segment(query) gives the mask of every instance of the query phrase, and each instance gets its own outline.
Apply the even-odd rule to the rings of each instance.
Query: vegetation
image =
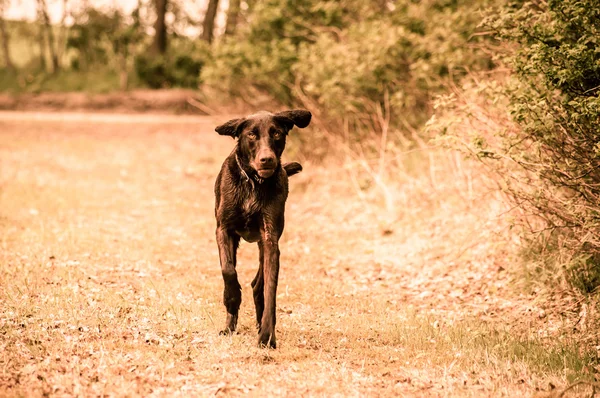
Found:
[[[87,8],[65,13],[59,24],[50,25],[47,0],[38,0],[38,21],[30,23],[4,20],[8,0],[0,0],[0,90],[15,92],[72,91],[103,92],[141,88],[160,89],[178,87],[197,89],[199,107],[209,113],[225,102],[252,108],[302,106],[311,109],[316,120],[310,133],[294,137],[287,156],[301,156],[308,147],[312,156],[302,159],[314,167],[321,183],[342,191],[312,191],[317,196],[337,195],[348,209],[325,217],[323,223],[346,223],[343,248],[332,249],[331,259],[333,272],[343,272],[338,259],[349,249],[348,263],[373,271],[404,259],[410,269],[396,290],[369,282],[389,296],[375,300],[379,311],[415,277],[424,300],[411,301],[417,308],[443,306],[433,295],[463,299],[455,305],[481,310],[448,309],[442,314],[401,309],[387,325],[383,316],[372,321],[385,332],[374,348],[355,335],[355,344],[372,356],[381,347],[403,347],[399,358],[433,368],[460,367],[461,372],[484,370],[480,380],[502,380],[513,386],[501,394],[518,394],[516,368],[526,374],[527,392],[547,387],[539,384],[597,380],[600,319],[595,310],[600,297],[600,149],[597,125],[600,115],[600,11],[593,0],[283,0],[229,1],[225,11],[218,0],[209,0],[200,15],[192,15],[181,0],[142,1],[130,15],[116,9]],[[184,313],[190,306],[172,310],[182,334],[189,333],[180,322],[204,329],[213,318],[210,310],[202,322]],[[376,235],[369,250],[351,237],[367,230]],[[363,289],[357,274],[347,279],[335,273],[350,291]],[[173,291],[165,285],[166,298],[157,298],[166,315]],[[311,343],[336,351],[345,345],[316,339]],[[15,300],[10,307],[25,314],[34,310]],[[380,278],[389,281],[404,271],[396,267]],[[500,384],[482,382],[489,394],[500,391]],[[358,248],[372,254],[368,261],[360,262]],[[144,310],[137,313],[136,321],[157,315]],[[170,341],[189,356],[190,346]],[[300,190],[311,190],[309,182],[299,180]],[[25,250],[4,240],[4,248]],[[396,247],[381,242],[393,235]],[[376,367],[366,378],[388,370]],[[356,325],[361,333],[370,334],[366,325]],[[357,350],[344,359],[354,364]],[[312,296],[308,304],[324,310]],[[340,368],[337,381],[347,381]],[[359,312],[375,311],[360,304]],[[374,300],[373,296],[359,294],[362,300]],[[319,211],[335,211],[322,204]],[[317,327],[300,322],[298,328]],[[5,254],[12,263],[22,261]],[[176,327],[167,320],[165,329]],[[433,371],[432,377],[447,377]]]
[[[233,95],[247,95],[254,90],[268,93],[278,101],[286,104],[301,103],[320,109],[321,115],[337,127],[350,122],[360,129],[365,122],[372,128],[370,116],[376,115],[378,107],[391,113],[386,116],[396,128],[406,123],[414,127],[420,126],[430,115],[430,100],[446,83],[464,75],[468,69],[475,70],[492,67],[491,57],[476,51],[482,39],[472,34],[481,16],[480,12],[487,2],[404,1],[391,3],[377,1],[273,1],[258,2],[246,29],[235,38],[226,38],[214,48],[215,54],[201,74],[204,84],[227,89]]]
[[[3,35],[4,59],[8,59],[13,68],[0,69],[0,89],[13,92],[34,91],[47,91],[59,86],[59,91],[77,91],[100,92],[123,90],[130,88],[163,88],[178,87],[197,88],[199,80],[200,71],[209,54],[204,45],[178,33],[179,25],[168,26],[164,21],[167,11],[183,20],[186,16],[175,2],[157,1],[155,10],[154,4],[141,4],[128,16],[118,9],[95,8],[90,5],[83,9],[75,9],[67,13],[72,22],[69,26],[65,26],[66,12],[61,25],[49,26],[46,13],[41,12],[40,21],[32,23],[21,21],[2,21],[1,27],[6,24],[8,35]],[[151,27],[162,34],[150,36],[145,32]],[[46,3],[40,1],[41,11]],[[98,79],[88,78],[98,74]]]
[[[255,246],[242,244],[238,256],[238,272],[244,293],[237,334],[226,338],[217,334],[224,320],[221,276],[214,238],[213,181],[223,159],[230,153],[234,141],[211,133],[215,118],[141,115],[47,115],[36,121],[24,114],[22,120],[0,121],[0,157],[3,163],[0,184],[0,356],[0,395],[19,396],[62,395],[187,395],[250,394],[259,396],[336,395],[386,395],[519,396],[563,391],[573,381],[594,381],[597,351],[557,324],[572,324],[529,296],[510,295],[510,274],[497,269],[515,259],[505,251],[513,235],[497,215],[505,210],[497,196],[468,187],[481,185],[483,175],[467,175],[468,166],[461,158],[440,150],[412,154],[413,170],[407,157],[385,180],[397,210],[392,213],[381,211],[379,191],[353,185],[369,176],[359,168],[346,168],[330,157],[320,166],[301,158],[316,145],[298,143],[292,131],[285,157],[304,162],[305,170],[291,181],[285,231],[281,244],[282,263],[278,301],[278,350],[257,349],[251,285],[257,267]],[[573,396],[590,395],[591,388],[582,384]]]
[[[600,58],[595,44],[598,39],[598,10],[586,2],[550,1],[543,4],[528,2],[511,3],[499,13],[488,17],[485,24],[498,40],[509,43],[498,53],[503,63],[513,68],[513,76],[469,84],[485,98],[485,110],[478,108],[479,118],[495,119],[495,125],[468,130],[462,122],[446,133],[446,138],[456,142],[483,161],[514,205],[521,210],[518,223],[525,226],[528,251],[524,251],[528,272],[554,290],[570,290],[586,299],[597,296],[600,283],[599,201],[600,165],[598,146],[597,121],[599,116]],[[457,98],[455,92],[452,98],[443,99],[439,104],[453,115],[461,114],[466,119],[474,113],[463,93]],[[497,109],[498,102],[510,110],[511,121]]]
[[[558,266],[567,265],[566,276],[571,285],[585,293],[595,292],[600,286],[600,139],[597,126],[600,115],[600,54],[598,50],[600,27],[600,11],[592,1],[551,1],[540,6],[530,4],[512,5],[493,26],[497,29],[501,38],[519,43],[519,49],[511,60],[518,80],[510,91],[511,111],[520,128],[516,135],[502,136],[503,145],[496,155],[509,158],[523,170],[524,174],[516,186],[507,186],[516,201],[542,220],[546,233],[556,245],[557,252],[569,254],[567,258],[557,258]]]

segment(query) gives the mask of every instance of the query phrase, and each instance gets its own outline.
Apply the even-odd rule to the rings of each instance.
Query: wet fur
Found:
[[[276,295],[279,267],[279,249],[278,242],[284,229],[284,219],[285,205],[288,195],[288,177],[302,171],[302,166],[295,162],[281,164],[280,158],[285,146],[285,137],[294,125],[302,128],[308,126],[311,116],[309,111],[296,110],[274,114],[263,112],[244,118],[232,120],[216,128],[217,133],[237,138],[236,146],[230,155],[225,159],[215,184],[215,214],[217,222],[216,236],[224,283],[224,302],[227,312],[226,325],[220,334],[230,334],[236,330],[241,297],[241,290],[236,271],[236,253],[241,238],[249,242],[257,242],[259,249],[259,268],[252,284],[260,346],[275,348]],[[261,158],[272,156],[268,161],[270,165],[275,164],[272,175],[267,178],[260,178],[257,169]],[[248,139],[252,134],[258,139]]]

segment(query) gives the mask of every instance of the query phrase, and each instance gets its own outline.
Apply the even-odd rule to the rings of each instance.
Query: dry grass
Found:
[[[278,350],[257,349],[249,284],[256,270],[257,251],[254,245],[242,244],[238,268],[244,296],[240,320],[240,333],[230,337],[217,336],[225,315],[221,302],[222,284],[214,235],[212,184],[223,159],[234,143],[211,132],[217,120],[206,118],[130,123],[79,120],[73,122],[0,120],[0,395],[21,396],[115,395],[120,396],[302,395],[321,396],[397,395],[402,396],[516,396],[563,385],[589,372],[587,359],[574,342],[559,333],[560,327],[527,298],[510,295],[505,269],[512,260],[511,235],[501,217],[505,209],[493,194],[479,188],[477,173],[452,154],[435,151],[395,156],[385,176],[387,194],[351,161],[315,165],[305,161],[305,171],[292,180],[283,242],[278,304]],[[311,148],[298,148],[291,142],[288,160]]]

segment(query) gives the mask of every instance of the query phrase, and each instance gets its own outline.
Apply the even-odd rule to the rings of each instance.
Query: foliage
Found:
[[[340,118],[349,113],[374,111],[368,108],[371,101],[383,100],[383,94],[387,90],[392,92],[392,104],[394,108],[400,110],[407,107],[417,110],[426,106],[423,93],[415,84],[406,84],[411,78],[410,57],[413,47],[411,37],[415,35],[400,26],[395,26],[388,21],[364,21],[347,29],[341,39],[332,35],[322,35],[315,43],[302,46],[300,53],[301,62],[295,65],[294,71],[305,94],[315,99],[323,108],[328,110],[331,116]]]
[[[544,221],[545,228],[560,233],[563,248],[569,250],[572,255],[569,265],[569,279],[580,291],[589,292],[600,286],[600,161],[600,137],[597,126],[600,115],[600,51],[600,12],[594,0],[572,1],[549,0],[547,5],[534,2],[514,3],[492,25],[498,32],[500,37],[517,43],[520,47],[511,60],[518,79],[510,91],[513,116],[521,127],[517,134],[505,135],[498,156],[508,157],[527,173],[519,186],[512,187],[511,193],[516,200]]]
[[[152,88],[177,87],[197,88],[198,86],[202,68],[211,57],[211,50],[210,45],[202,41],[192,41],[187,38],[179,37],[175,37],[170,40],[170,45],[167,52],[164,57],[149,62],[153,64],[163,65],[165,72],[162,83],[156,80],[160,79],[160,74],[151,79],[155,79],[154,86],[142,77],[141,70],[136,68],[138,76]]]
[[[203,63],[201,59],[189,55],[185,53],[162,56],[140,54],[135,59],[135,71],[140,80],[149,87],[153,89],[175,87],[183,87],[196,88],[198,85],[200,73]]]
[[[478,9],[501,0],[482,0],[474,3],[464,0],[426,0],[422,1],[348,0],[260,0],[252,3],[250,8],[242,10],[242,21],[235,36],[224,36],[211,49],[180,35],[185,31],[182,20],[189,24],[198,23],[185,18],[180,3],[173,2],[171,9],[176,21],[169,22],[170,48],[163,57],[151,57],[146,53],[152,38],[145,32],[150,25],[145,4],[141,5],[129,16],[115,10],[87,7],[74,15],[75,23],[68,30],[67,51],[62,59],[74,70],[89,71],[106,67],[136,75],[141,83],[153,88],[180,86],[195,87],[201,82],[232,95],[246,97],[251,103],[255,90],[267,94],[281,104],[289,105],[309,101],[325,109],[324,116],[339,123],[351,113],[355,119],[373,113],[390,98],[392,123],[398,124],[397,115],[405,115],[409,125],[418,126],[428,117],[430,95],[441,89],[445,81],[458,78],[468,69],[486,69],[492,66],[490,57],[479,51],[481,36],[474,35],[479,18]],[[176,48],[175,42],[188,42],[185,50]]]
[[[316,41],[316,32],[322,29],[340,29],[346,22],[344,18],[349,12],[345,2],[304,0],[300,1],[284,0],[265,0],[257,3],[245,30],[240,30],[236,36],[226,39],[215,48],[213,60],[202,73],[202,81],[211,86],[216,86],[233,95],[244,94],[240,91],[256,88],[268,93],[280,102],[289,104],[294,100],[291,91],[294,80],[292,69],[293,65],[299,62],[298,51],[301,43]]]
[[[243,94],[253,88],[270,94],[282,103],[309,102],[322,110],[321,114],[338,125],[347,118],[354,120],[368,119],[380,109],[391,108],[389,115],[384,115],[396,126],[406,124],[418,126],[428,118],[430,94],[442,89],[445,82],[462,76],[467,69],[487,69],[493,66],[490,57],[479,51],[479,44],[484,38],[474,35],[479,20],[478,10],[491,2],[431,0],[420,2],[404,1],[392,3],[377,1],[328,1],[304,0],[300,2],[260,1],[251,16],[249,26],[236,37],[221,43],[215,50],[213,61],[203,71],[203,81],[226,90],[233,95]]]
[[[10,37],[9,48],[13,62],[17,68],[29,68],[33,62],[39,63],[39,61],[36,57],[36,52],[40,50],[31,44],[31,38],[34,37],[38,29],[35,23],[23,21],[5,21],[6,25],[6,29]]]
[[[317,99],[318,103],[338,116],[350,112],[373,112],[372,104],[383,104],[385,93],[390,93],[391,105],[396,117],[402,114],[412,125],[420,125],[427,117],[431,93],[441,90],[449,77],[455,78],[463,75],[466,69],[486,69],[492,66],[490,58],[480,53],[473,45],[477,43],[471,36],[477,24],[476,7],[452,2],[429,1],[420,3],[405,2],[385,17],[374,18],[352,26],[340,36],[321,36],[315,45],[304,47],[301,56],[304,62],[297,64],[298,75],[305,83],[303,87],[306,93]]]
[[[514,71],[514,76],[497,84],[491,81],[477,82],[467,89],[440,100],[438,104],[453,116],[461,115],[470,122],[461,121],[451,130],[445,130],[446,136],[461,143],[484,162],[521,214],[532,234],[525,235],[529,253],[524,257],[533,278],[555,287],[566,281],[576,291],[586,294],[596,291],[600,283],[600,152],[597,124],[600,116],[600,53],[597,49],[600,25],[600,12],[593,1],[552,1],[546,3],[517,1],[510,4],[499,13],[490,15],[485,23],[504,44],[504,60]],[[503,105],[508,109],[514,122],[503,121]],[[472,102],[474,96],[485,99],[483,105]],[[469,92],[477,94],[464,99]]]
[[[89,7],[77,16],[76,22],[69,31],[69,35],[66,48],[75,50],[76,56],[72,62],[72,66],[76,69],[89,69],[96,65],[106,65],[110,60],[112,54],[120,54],[127,57],[131,45],[141,40],[142,36],[137,9],[133,14],[133,22],[129,24],[125,22],[125,16],[120,12],[116,10],[106,13],[98,9]]]
[[[0,92],[9,92],[13,93],[28,92],[36,93],[45,92],[68,92],[83,91],[91,93],[104,93],[113,92],[119,90],[119,81],[117,73],[107,68],[88,71],[76,70],[62,70],[53,74],[41,73],[35,69],[31,73],[27,70],[20,70],[17,74],[6,70],[0,69]]]
[[[216,87],[233,96],[243,95],[254,88],[267,92],[280,102],[289,104],[292,100],[290,87],[293,77],[290,69],[298,60],[295,47],[289,40],[285,39],[275,41],[254,43],[250,42],[240,42],[233,38],[214,48],[212,60],[202,71],[200,80],[209,86]]]
[[[55,27],[57,37],[65,37],[64,43],[65,51],[61,51],[63,68],[61,73],[53,75],[40,70],[38,46],[32,46],[32,39],[37,31],[37,24],[11,21],[8,25],[12,35],[11,46],[19,70],[16,76],[1,70],[0,88],[14,92],[61,91],[79,91],[102,92],[139,87],[163,88],[168,87],[197,87],[202,66],[210,55],[210,49],[205,45],[173,32],[170,41],[169,51],[162,57],[151,57],[146,53],[152,38],[144,32],[148,23],[140,16],[146,14],[137,8],[129,16],[118,10],[87,7],[74,14],[74,24],[69,27]],[[179,17],[182,12],[175,10]]]

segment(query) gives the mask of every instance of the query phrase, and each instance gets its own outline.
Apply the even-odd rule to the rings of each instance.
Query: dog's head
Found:
[[[243,118],[233,119],[215,128],[220,135],[227,135],[238,139],[238,153],[242,162],[246,163],[255,170],[259,177],[268,178],[272,176],[280,164],[280,159],[285,147],[287,133],[295,126],[303,128],[309,125],[312,114],[306,110],[291,110],[277,113],[261,112]]]

